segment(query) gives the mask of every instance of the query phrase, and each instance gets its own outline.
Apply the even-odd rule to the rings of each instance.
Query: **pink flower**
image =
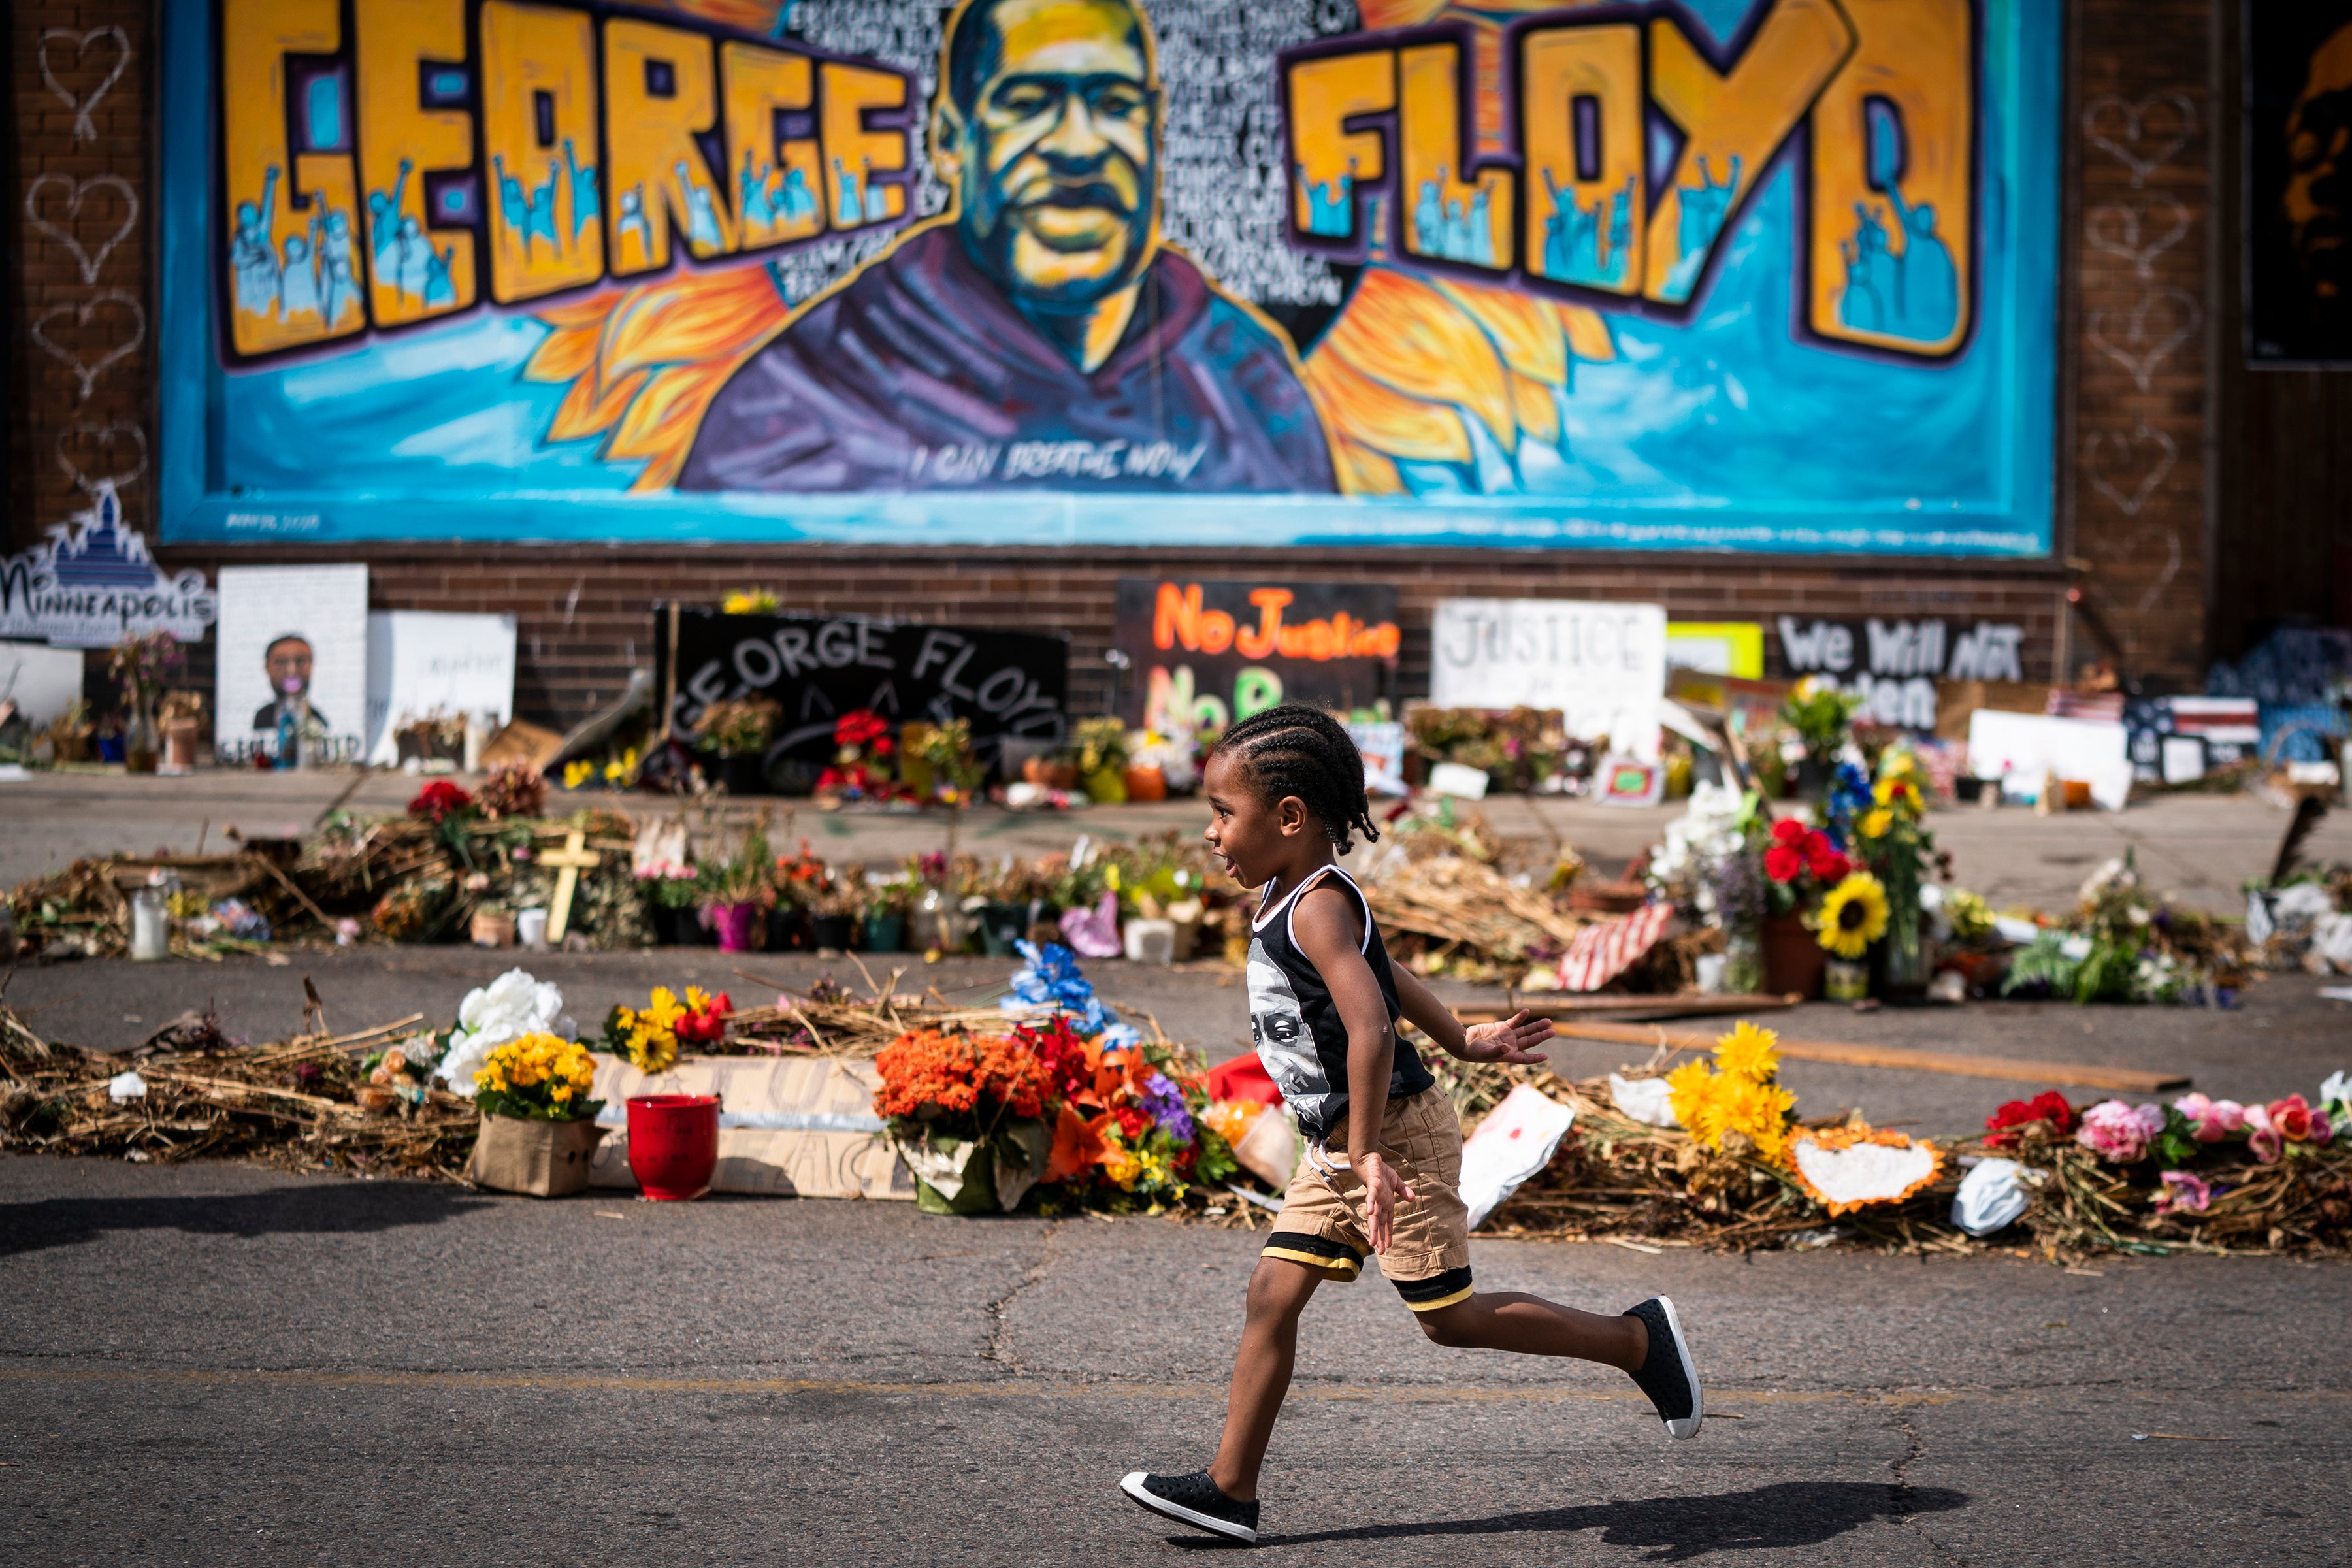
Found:
[[[2163,1110],[2153,1105],[2132,1106],[2112,1099],[2095,1105],[2084,1112],[2082,1124],[2076,1134],[2076,1141],[2113,1163],[2132,1163],[2145,1157],[2150,1140],[2162,1131],[2165,1121]]]
[[[2205,1213],[2213,1194],[2207,1183],[2193,1173],[2179,1171],[2168,1171],[2161,1174],[2162,1190],[2155,1205],[2157,1213]]]
[[[2201,1093],[2191,1093],[2174,1102],[2173,1110],[2192,1123],[2191,1138],[2200,1142],[2218,1142],[2231,1132],[2242,1131],[2245,1123],[2243,1108],[2237,1102],[2226,1100],[2213,1100]]]
[[[2259,1103],[2244,1107],[2244,1119],[2249,1131],[2249,1146],[2257,1162],[2264,1164],[2277,1163],[2283,1155],[2284,1141],[2280,1132],[2273,1124],[2268,1109]]]

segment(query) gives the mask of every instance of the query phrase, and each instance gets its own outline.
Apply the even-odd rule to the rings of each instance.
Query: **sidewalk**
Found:
[[[2071,906],[2081,881],[2103,862],[2134,849],[2145,878],[2188,907],[2225,915],[2243,912],[2242,883],[2266,877],[2288,820],[2284,812],[2252,796],[2164,795],[2120,813],[2087,811],[2042,817],[2023,808],[1942,810],[1928,824],[1952,858],[1956,881],[1984,895],[1998,910],[2014,905],[2056,910]],[[207,769],[186,778],[37,773],[26,783],[0,784],[0,887],[9,887],[86,856],[225,847],[228,826],[255,837],[301,833],[349,792],[344,809],[378,816],[400,813],[419,782],[401,773],[298,773],[280,774]],[[1512,848],[1513,861],[1548,863],[1556,841],[1572,847],[1601,873],[1612,876],[1661,835],[1683,807],[1617,808],[1552,797],[1498,797],[1475,805]],[[1069,849],[1082,833],[1099,842],[1126,843],[1170,830],[1196,834],[1208,817],[1199,798],[1057,814],[1014,814],[986,806],[965,815],[959,843],[980,856],[1028,858]],[[945,847],[945,816],[820,812],[808,801],[778,799],[733,805],[728,820],[740,825],[764,806],[779,849],[803,837],[828,860],[881,865]],[[550,809],[600,805],[646,819],[676,812],[677,803],[651,795],[557,792]],[[2352,861],[2352,809],[2337,808],[2305,843],[2307,859]]]

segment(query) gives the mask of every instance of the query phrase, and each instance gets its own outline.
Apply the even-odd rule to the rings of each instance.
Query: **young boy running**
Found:
[[[1434,1343],[1597,1361],[1630,1373],[1677,1439],[1696,1436],[1703,1417],[1700,1384],[1671,1300],[1656,1296],[1615,1317],[1591,1314],[1521,1293],[1473,1290],[1466,1208],[1457,1191],[1463,1144],[1455,1110],[1394,1025],[1402,1015],[1452,1055],[1470,1062],[1537,1063],[1549,1020],[1516,1017],[1466,1030],[1408,971],[1391,965],[1361,891],[1335,863],[1356,830],[1378,837],[1365,807],[1361,758],[1342,725],[1318,709],[1285,704],[1232,725],[1209,760],[1203,784],[1213,816],[1205,838],[1241,886],[1265,889],[1253,921],[1247,974],[1253,1036],[1261,1058],[1298,1121],[1307,1147],[1250,1281],[1223,1439],[1209,1468],[1182,1475],[1128,1474],[1121,1489],[1146,1510],[1244,1542],[1257,1538],[1259,1469],[1293,1370],[1299,1315],[1322,1280],[1352,1281],[1370,1252]]]

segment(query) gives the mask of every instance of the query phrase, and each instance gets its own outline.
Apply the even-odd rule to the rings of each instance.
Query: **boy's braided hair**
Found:
[[[1344,855],[1352,847],[1351,830],[1360,830],[1369,842],[1380,838],[1367,806],[1362,756],[1343,725],[1321,709],[1301,704],[1285,704],[1258,712],[1232,724],[1217,742],[1216,752],[1232,753],[1263,800],[1271,805],[1288,795],[1299,798],[1316,816],[1338,853]]]

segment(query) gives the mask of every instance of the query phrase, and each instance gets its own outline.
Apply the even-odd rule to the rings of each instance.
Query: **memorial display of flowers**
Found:
[[[1796,1100],[1793,1093],[1777,1084],[1778,1034],[1743,1020],[1717,1039],[1712,1066],[1705,1060],[1691,1061],[1666,1075],[1670,1101],[1676,1121],[1702,1147],[1712,1152],[1748,1154],[1765,1162],[1777,1162],[1784,1156]]]
[[[1199,1075],[1165,1042],[1150,1041],[1108,1013],[1066,947],[1023,942],[1027,962],[1005,1003],[1006,1032],[916,1030],[902,1036],[880,1054],[875,1108],[932,1200],[925,1205],[957,1212],[1014,1206],[1035,1184],[1041,1211],[1092,1205],[1123,1211],[1180,1203],[1196,1184],[1223,1183],[1238,1170],[1226,1138],[1208,1121],[1209,1097]],[[994,1154],[996,1205],[972,1199],[975,1152],[984,1146]]]
[[[477,1105],[484,1115],[542,1121],[577,1121],[593,1119],[604,1102],[587,1098],[594,1075],[594,1059],[583,1047],[544,1031],[536,1031],[493,1048],[472,1079]]]
[[[843,714],[835,721],[834,735],[835,749],[832,762],[819,775],[814,787],[817,798],[837,802],[912,799],[914,795],[898,779],[896,757],[898,748],[888,721],[869,709],[857,709]]]
[[[646,1006],[639,1010],[618,1005],[608,1015],[603,1030],[605,1048],[626,1058],[640,1070],[652,1075],[667,1070],[676,1060],[681,1046],[714,1045],[722,1039],[733,1007],[728,993],[712,995],[695,986],[688,986],[683,1002],[669,987],[653,987]]]
[[[1884,885],[1869,871],[1852,871],[1824,895],[1819,916],[1819,944],[1839,957],[1852,962],[1864,958],[1872,943],[1885,934],[1889,924],[1889,903]]]

